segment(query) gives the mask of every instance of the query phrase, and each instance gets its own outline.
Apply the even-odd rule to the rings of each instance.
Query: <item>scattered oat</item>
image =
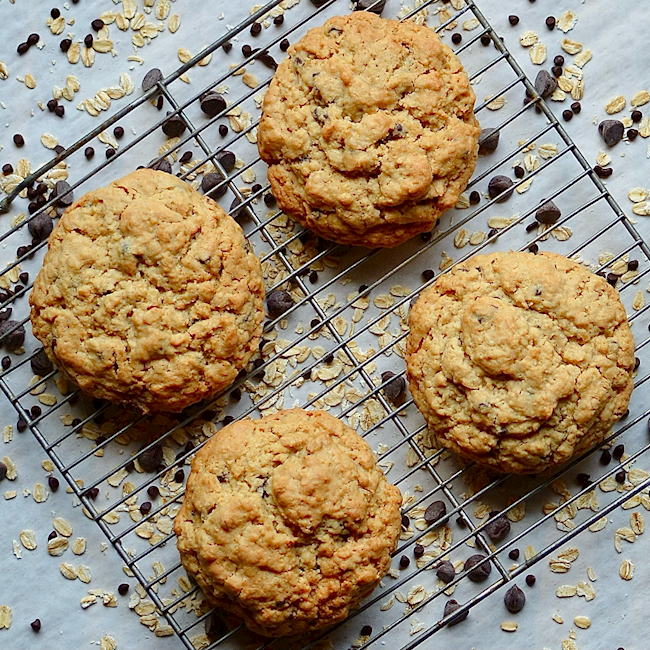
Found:
[[[168,24],[168,28],[171,33],[176,33],[178,30],[180,26],[180,18],[177,14],[173,14],[169,19]]]
[[[500,109],[504,106],[506,102],[504,97],[501,95],[491,100],[492,96],[487,96],[484,101],[489,101],[489,103],[485,105],[488,110],[495,111]]]
[[[621,112],[625,108],[626,104],[626,98],[622,95],[618,95],[611,99],[606,105],[606,112],[611,115]]]
[[[112,636],[106,635],[101,638],[100,643],[100,650],[116,650],[118,646],[116,641]]]
[[[582,45],[580,42],[565,38],[562,40],[561,45],[562,49],[567,53],[573,55],[577,54],[582,51]]]
[[[592,58],[593,54],[591,50],[584,50],[577,55],[574,60],[575,65],[579,67],[579,68],[583,68]]]
[[[32,495],[34,500],[38,503],[42,503],[46,501],[49,497],[49,493],[43,484],[39,483],[35,483]]]
[[[542,42],[538,42],[531,47],[529,51],[530,58],[532,63],[536,65],[542,65],[546,61],[547,57],[547,50],[546,46]]]
[[[515,632],[518,628],[518,623],[514,621],[510,620],[501,623],[501,629],[506,632],[511,632],[509,633]]]
[[[0,61],[0,79],[4,80],[8,79],[9,75],[9,71],[7,65],[2,61]]]
[[[556,27],[564,33],[566,33],[572,29],[575,25],[578,18],[576,13],[572,11],[567,10],[561,14],[558,18],[556,22]]]
[[[563,624],[564,622],[563,618],[558,614],[557,613],[553,615],[552,618],[555,622],[559,624]]]
[[[642,106],[650,102],[650,93],[646,90],[641,90],[634,95],[631,100],[631,105],[635,108]]]
[[[70,564],[66,562],[62,562],[60,566],[60,571],[64,578],[69,580],[73,580],[77,579],[78,575],[77,574],[77,570]]]
[[[11,627],[12,619],[12,611],[10,607],[6,605],[0,605],[0,629],[8,629]]]
[[[520,44],[524,47],[529,47],[536,44],[538,41],[538,37],[537,33],[531,30],[523,31],[519,38]]]
[[[76,555],[81,555],[85,552],[86,548],[86,542],[85,538],[79,537],[74,540],[71,547],[72,552]]]
[[[556,588],[556,596],[560,598],[564,598],[576,596],[577,592],[577,588],[572,585],[564,585]]]
[[[53,150],[59,143],[57,138],[51,134],[47,133],[43,133],[40,139],[42,144],[48,149]]]
[[[624,559],[619,570],[619,574],[621,578],[628,581],[632,579],[633,577],[635,565],[628,559]]]
[[[57,533],[63,537],[69,538],[72,534],[72,528],[68,522],[64,518],[60,517],[56,517],[53,521],[53,526]]]
[[[632,304],[633,310],[637,311],[641,310],[645,305],[645,298],[643,292],[639,290],[636,292],[635,297]]]
[[[588,617],[579,615],[574,618],[574,623],[578,628],[583,629],[588,629],[591,625],[591,619]]]
[[[48,541],[47,545],[48,553],[52,556],[59,556],[64,553],[68,546],[68,539],[64,537],[57,536]]]
[[[33,550],[37,548],[36,533],[32,530],[27,529],[20,532],[20,539],[21,543],[25,549],[29,550]]]

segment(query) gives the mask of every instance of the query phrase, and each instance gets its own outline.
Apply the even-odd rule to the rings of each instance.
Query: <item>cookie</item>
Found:
[[[473,172],[477,158],[480,129],[473,113],[475,96],[459,60],[431,29],[409,21],[385,20],[370,12],[354,12],[348,16],[331,18],[322,26],[310,30],[300,41],[289,48],[288,57],[278,67],[265,98],[258,133],[259,156],[270,165],[268,175],[272,192],[282,209],[323,238],[345,244],[373,247],[393,247],[421,232],[432,230],[442,212],[454,205]]]
[[[536,473],[563,462],[601,442],[627,408],[633,387],[634,341],[618,292],[602,278],[559,254],[510,252],[475,256],[438,278],[432,287],[423,293],[409,314],[410,331],[407,342],[407,372],[411,394],[439,443],[464,457],[503,472]]]
[[[267,636],[285,636],[325,627],[341,620],[375,588],[390,566],[390,553],[395,550],[401,526],[399,489],[387,482],[368,444],[354,431],[326,412],[290,409],[255,420],[245,419],[224,427],[196,454],[188,480],[184,500],[174,525],[183,567],[194,577],[212,603],[242,618],[251,631]]]
[[[264,285],[260,265],[238,224],[215,203],[173,175],[144,168],[80,198],[63,215],[49,239],[49,248],[30,296],[32,330],[59,369],[92,396],[137,408],[141,412],[177,411],[213,395],[230,385],[257,349],[264,313]]]

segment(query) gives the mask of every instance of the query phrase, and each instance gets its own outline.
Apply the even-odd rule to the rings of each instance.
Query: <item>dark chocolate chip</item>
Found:
[[[250,30],[250,34],[254,37],[258,36],[261,32],[262,30],[262,26],[261,24],[256,22],[251,25]]]
[[[49,111],[50,112],[54,112],[54,110],[57,106],[59,102],[55,99],[50,99],[47,103],[47,107]]]
[[[5,176],[12,174],[14,170],[13,166],[10,163],[3,164],[2,171]]]
[[[150,448],[145,450],[138,458],[141,467],[147,472],[154,472],[163,460],[163,450],[161,444],[155,444]]]
[[[92,28],[95,32],[99,32],[105,25],[102,19],[96,19],[91,22],[91,26]]]
[[[34,33],[30,34],[26,42],[30,47],[37,44],[40,38],[38,34],[37,33]]]
[[[2,370],[8,370],[11,365],[11,358],[8,356],[4,356],[1,361],[1,364]]]
[[[461,607],[455,599],[451,599],[445,604],[444,611],[444,617],[451,615]],[[451,627],[465,620],[468,616],[469,610],[463,612],[451,617],[448,622],[447,625]]]
[[[425,550],[423,546],[419,544],[415,544],[413,551],[414,555],[416,558],[420,557],[424,554]]]
[[[153,68],[147,72],[142,82],[142,88],[145,93],[150,90],[163,80],[163,74],[161,70],[157,68]]]
[[[279,47],[281,51],[286,52],[290,45],[290,44],[289,40],[285,38],[280,42]]]
[[[439,579],[446,584],[450,583],[454,579],[456,574],[455,569],[453,565],[450,561],[443,561],[437,569],[436,574]]]
[[[399,567],[402,569],[408,568],[410,564],[410,559],[407,555],[402,555],[400,558],[399,563]]]
[[[163,122],[162,127],[162,131],[169,137],[180,137],[187,128],[185,121],[178,115],[172,115]]]
[[[7,468],[6,464],[0,461],[0,481],[4,480],[7,474]]]
[[[615,474],[615,481],[621,484],[624,483],[626,479],[626,475],[625,470],[620,470]]]
[[[146,501],[140,505],[140,510],[143,515],[145,515],[149,513],[152,509],[152,505],[150,502]]]
[[[147,493],[150,498],[153,499],[157,498],[159,496],[160,492],[158,487],[154,485],[151,486],[147,488]]]
[[[514,561],[518,560],[518,559],[520,555],[520,551],[518,548],[514,548],[508,553],[508,557],[512,560]]]
[[[552,74],[557,78],[561,77],[563,73],[563,68],[560,66],[553,66],[551,69]]]
[[[24,54],[28,51],[30,47],[28,43],[24,42],[25,43],[21,43],[17,46],[17,50],[16,50],[19,55],[23,55]]]
[[[556,20],[554,16],[550,16],[546,18],[545,23],[547,27],[550,31],[554,29],[556,24]]]
[[[378,15],[381,15],[385,7],[386,0],[354,0],[355,4],[354,11],[369,11]]]
[[[571,109],[574,114],[579,114],[581,111],[581,103],[576,101],[571,104]]]
[[[94,156],[95,152],[94,148],[90,146],[89,146],[85,148],[84,152],[84,156],[89,160]]]
[[[425,269],[422,273],[422,277],[425,282],[429,281],[435,277],[435,272],[431,269]]]
[[[84,38],[84,43],[87,48],[92,48],[94,40],[92,34],[87,34]]]
[[[536,580],[536,577],[532,574],[530,574],[526,576],[525,580],[527,585],[531,587],[535,584]]]
[[[492,42],[490,37],[488,34],[484,34],[480,36],[480,41],[483,46],[487,46]]]
[[[461,34],[456,32],[457,33],[452,34],[452,35],[451,39],[453,44],[457,45],[461,43],[462,39],[462,35]]]
[[[500,132],[496,129],[488,127],[482,130],[479,139],[479,155],[484,155],[492,152],[496,150],[499,144]]]
[[[159,161],[151,166],[151,169],[158,171],[160,171],[171,174],[172,172],[172,167],[170,161],[164,158]]]
[[[601,122],[598,127],[598,130],[604,142],[609,146],[614,146],[622,139],[624,131],[624,126],[621,121],[609,119]]]
[[[602,465],[606,465],[610,463],[611,461],[611,453],[607,450],[603,450],[600,457],[600,462]]]
[[[57,478],[53,476],[49,476],[48,479],[48,484],[52,492],[56,492],[58,489],[60,484],[58,479]]]
[[[525,604],[526,598],[524,592],[516,585],[514,585],[508,589],[504,597],[504,604],[510,613],[517,613],[522,610]]]
[[[511,26],[516,26],[519,22],[520,18],[516,15],[510,15],[508,18],[508,20]]]
[[[472,191],[469,197],[469,201],[471,205],[475,205],[479,203],[480,201],[480,193],[477,191]]]
[[[444,502],[440,500],[437,500],[430,504],[426,509],[424,515],[425,522],[429,525],[431,525],[437,522],[443,518],[446,514],[446,506]]]
[[[217,162],[223,167],[226,173],[230,173],[234,168],[236,161],[236,157],[234,153],[227,150],[225,150],[218,153],[216,157]]]
[[[25,142],[24,137],[20,134],[15,134],[13,137],[13,141],[16,147],[20,147],[24,146]]]
[[[510,198],[513,192],[512,185],[513,187],[513,182],[509,177],[501,175],[497,175],[490,180],[488,186],[488,193],[491,198],[497,198],[497,202],[503,202]]]
[[[231,42],[227,41],[222,46],[223,51],[227,54],[228,53],[232,50],[232,46],[233,47]]]
[[[525,169],[521,166],[520,165],[516,165],[513,169],[513,170],[515,174],[516,178],[520,179],[524,177],[525,173]]]
[[[294,301],[290,294],[286,291],[277,289],[270,292],[267,296],[267,308],[270,315],[274,319],[283,314],[287,311],[294,305]]]
[[[547,201],[538,208],[535,214],[535,218],[539,223],[548,224],[553,224],[557,222],[561,216],[561,210],[551,201]]]
[[[180,468],[175,472],[174,477],[174,481],[178,483],[182,483],[185,477],[184,469]]]
[[[70,185],[67,181],[59,181],[55,184],[54,191],[54,195],[57,199],[57,203],[62,206],[67,206],[71,205],[74,201],[73,192]]]
[[[54,19],[56,20],[61,14],[60,10],[57,8],[52,8],[50,12],[50,16]]]
[[[603,167],[599,165],[594,166],[594,171],[599,178],[606,178],[612,175],[613,171],[614,170],[610,167]]]
[[[27,424],[25,420],[20,417],[17,422],[17,428],[18,432],[22,433],[23,432],[27,429]]]
[[[113,131],[115,138],[119,140],[123,137],[125,132],[123,127],[121,126],[116,126]]]
[[[40,348],[30,360],[30,364],[33,372],[37,375],[43,377],[50,373],[53,369],[53,365],[45,352],[44,348]]]
[[[190,162],[192,159],[193,155],[191,151],[187,151],[183,153],[179,159],[179,163],[184,164]]]
[[[0,346],[4,345],[11,350],[21,347],[25,340],[25,327],[17,321],[13,320],[6,320],[1,322],[0,323]]]
[[[200,107],[203,112],[210,117],[213,117],[225,110],[227,106],[224,97],[215,91],[209,91],[202,96],[200,100]]]
[[[468,576],[471,581],[476,582],[481,582],[487,579],[491,571],[491,565],[489,561],[485,560],[485,556],[481,554],[476,554],[469,557],[464,564],[464,570],[469,571]]]
[[[624,453],[624,444],[620,444],[615,446],[612,452],[612,457],[616,460],[620,460]]]
[[[33,622],[29,623],[34,632],[38,633],[41,629],[41,623],[40,619],[36,618]]]
[[[202,191],[207,194],[211,192],[223,181],[221,174],[216,172],[211,172],[203,175],[201,186]],[[227,189],[227,185],[224,184],[217,193],[212,193],[211,196],[215,197],[215,194],[218,194],[218,196],[222,196]],[[222,188],[224,191],[220,192]]]
[[[554,64],[557,66],[563,66],[565,62],[565,60],[563,56],[561,55],[556,55],[554,58]]]
[[[284,20],[284,15],[282,14],[279,15],[274,17],[273,22],[274,25],[279,26],[283,24]]]
[[[627,132],[627,136],[629,141],[634,141],[637,137],[639,135],[639,131],[637,129],[630,128]]]
[[[383,388],[382,390],[387,399],[391,401],[399,400],[404,394],[406,386],[406,382],[402,376],[395,376],[393,372],[387,371],[381,374],[381,378],[382,382],[388,382]]]
[[[67,52],[70,48],[72,44],[72,40],[67,38],[62,40],[59,44],[59,46],[62,52]]]
[[[568,122],[572,119],[574,114],[572,110],[568,109],[567,109],[562,112],[562,116],[564,120]]]
[[[541,97],[546,98],[553,94],[553,92],[558,88],[558,82],[547,70],[540,70],[537,75],[534,83],[536,91]]]
[[[511,527],[510,522],[504,514],[498,514],[490,519],[486,525],[484,530],[492,542],[501,541],[510,531]]]
[[[634,124],[640,122],[643,117],[642,112],[639,110],[633,110],[630,116]]]
[[[274,196],[270,193],[266,193],[263,198],[264,202],[267,207],[272,207],[276,204],[276,200]]]
[[[121,583],[118,587],[118,592],[121,596],[125,596],[128,592],[130,587],[128,583]]]

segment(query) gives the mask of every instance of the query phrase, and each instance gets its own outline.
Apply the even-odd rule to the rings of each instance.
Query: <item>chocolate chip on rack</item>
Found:
[[[510,522],[504,514],[495,513],[491,513],[491,518],[485,526],[484,530],[492,542],[500,541],[507,536],[511,528]]]
[[[446,506],[444,502],[440,500],[437,500],[430,504],[426,509],[424,515],[425,520],[428,525],[432,525],[441,520],[446,514]]]
[[[455,568],[451,562],[447,560],[442,562],[438,567],[436,571],[436,574],[439,579],[446,584],[450,583],[454,578],[456,574]]]
[[[146,73],[143,79],[142,84],[142,88],[145,93],[150,90],[163,80],[163,74],[161,70],[157,68],[153,68]]]
[[[494,152],[498,147],[500,136],[500,131],[494,128],[488,127],[482,129],[479,139],[479,155],[485,155]]]
[[[540,70],[537,75],[534,84],[537,93],[543,98],[550,97],[557,88],[558,87],[558,83],[554,77],[547,70]]]
[[[294,301],[290,294],[286,291],[277,289],[270,292],[267,296],[267,307],[269,314],[272,318],[277,318],[287,311],[294,305]]]
[[[469,571],[468,576],[471,581],[476,582],[481,582],[487,579],[491,572],[491,563],[484,558],[487,556],[480,554],[474,554],[467,559],[464,564],[464,571]]]
[[[459,609],[461,606],[455,599],[451,599],[446,602],[444,609],[444,618],[452,614]],[[450,618],[447,624],[450,627],[455,625],[465,620],[469,613],[469,609],[459,614]]]
[[[503,202],[507,200],[512,196],[513,192],[512,185],[513,187],[513,182],[509,177],[502,175],[497,175],[490,180],[488,186],[488,193],[491,198],[496,198],[497,202]]]
[[[524,592],[516,585],[514,585],[508,589],[504,597],[504,603],[509,612],[514,613],[520,612],[523,608],[525,604],[526,598]]]
[[[561,216],[561,210],[551,201],[547,201],[538,208],[535,214],[535,218],[539,223],[548,224],[553,224],[557,222]]]

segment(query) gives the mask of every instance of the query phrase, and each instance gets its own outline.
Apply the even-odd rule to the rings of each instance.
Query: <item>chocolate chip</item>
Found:
[[[603,450],[600,457],[600,462],[602,465],[606,465],[610,463],[611,461],[611,453],[607,450]]]
[[[182,483],[185,477],[185,474],[183,469],[181,468],[176,471],[174,475],[174,481],[178,483]]]
[[[624,483],[626,479],[626,475],[625,470],[620,470],[615,474],[615,481],[621,484]]]
[[[461,43],[462,39],[462,35],[459,33],[453,33],[451,39],[453,44],[457,45]]]
[[[517,585],[513,585],[506,593],[504,597],[504,604],[510,613],[517,613],[523,609],[526,598],[524,593]]]
[[[94,156],[95,152],[94,148],[90,146],[89,146],[85,148],[84,152],[84,156],[89,160]]]
[[[224,97],[215,91],[209,91],[202,96],[200,100],[200,107],[203,112],[210,117],[213,117],[225,110],[227,106]]]
[[[232,46],[233,47],[231,42],[227,41],[222,46],[223,51],[227,54],[228,53],[232,50]]]
[[[429,525],[436,523],[446,515],[446,506],[444,502],[440,500],[437,500],[430,504],[426,509],[424,515],[425,522]]]
[[[96,19],[91,22],[91,26],[92,28],[95,32],[99,32],[105,25],[102,19]]]
[[[518,559],[520,555],[520,551],[518,548],[514,548],[508,553],[508,557],[512,560],[514,561],[518,560]]]
[[[491,198],[497,198],[497,202],[503,202],[510,198],[513,192],[512,185],[513,187],[513,182],[509,177],[501,175],[497,175],[490,180],[488,186],[488,193]]]
[[[187,128],[185,121],[178,115],[171,115],[162,123],[162,131],[169,137],[180,137]]]
[[[140,508],[141,513],[144,515],[148,514],[152,509],[152,505],[150,502],[146,501],[141,504],[139,510]]]
[[[369,11],[378,15],[381,15],[385,7],[386,0],[353,0],[355,3],[354,11]]]
[[[62,206],[67,206],[71,205],[74,201],[73,192],[70,185],[67,181],[59,181],[55,184],[54,191],[54,195],[57,199],[57,203]]]
[[[20,417],[17,422],[17,428],[18,432],[22,433],[23,432],[27,429],[27,424],[25,420],[21,417]]]
[[[561,66],[553,66],[551,69],[552,74],[557,78],[561,77],[563,73],[563,70]]]
[[[65,53],[69,50],[72,44],[72,40],[67,38],[62,40],[59,44],[60,50]]]
[[[15,134],[13,137],[13,141],[16,147],[20,148],[20,147],[24,146],[25,142],[24,137],[20,134]]]
[[[628,262],[628,269],[631,270],[637,270],[639,266],[639,261],[635,259],[633,259]]]
[[[555,78],[546,70],[540,70],[536,77],[534,85],[537,92],[541,97],[546,98],[553,94],[553,92],[558,88],[558,84]]]
[[[643,116],[641,111],[639,110],[633,110],[630,116],[634,124],[640,122]]]
[[[603,167],[599,165],[594,166],[594,171],[599,178],[606,178],[612,175],[613,171],[614,170],[610,167]]]
[[[571,110],[572,110],[574,114],[579,114],[581,111],[581,103],[576,101],[571,104]]]
[[[361,633],[360,631],[361,636],[370,636],[372,633],[372,627],[369,625],[364,625],[361,629]]]
[[[416,558],[420,557],[424,554],[425,550],[423,546],[419,544],[415,544],[413,551],[414,555]]]
[[[557,222],[561,216],[561,210],[551,201],[547,201],[540,206],[535,213],[535,217],[538,222],[544,224],[553,224]]]
[[[513,169],[513,170],[515,174],[516,178],[520,179],[524,177],[525,173],[525,169],[519,165],[516,165]]]
[[[383,387],[382,391],[388,400],[395,401],[401,398],[405,392],[406,382],[402,376],[395,376],[393,372],[387,371],[381,374],[381,378],[382,382],[389,382]]]
[[[3,164],[2,171],[5,176],[12,174],[14,170],[13,166],[10,163]]]
[[[220,198],[227,190],[227,184],[225,183],[215,190],[223,180],[221,174],[216,172],[211,172],[203,175],[201,186],[202,191],[206,194],[209,193],[212,198]]]
[[[550,31],[554,29],[556,24],[556,20],[554,16],[550,16],[546,18],[545,23],[547,27]]]
[[[230,173],[234,168],[236,161],[236,155],[231,151],[225,150],[218,153],[216,157],[217,162],[223,167],[226,173]]]
[[[508,20],[511,26],[516,26],[519,22],[520,18],[516,15],[510,15],[508,18]]]
[[[128,592],[130,587],[128,583],[121,583],[118,587],[118,592],[121,596],[125,596]]]
[[[562,112],[562,116],[564,120],[568,122],[569,121],[573,118],[574,112],[569,109],[567,109]]]
[[[186,151],[181,155],[179,159],[179,163],[184,164],[189,163],[192,159],[193,155],[191,151]]]
[[[484,34],[480,36],[480,41],[483,46],[487,46],[491,43],[491,39],[489,35],[488,34]]]
[[[37,33],[34,33],[30,34],[26,42],[30,47],[37,44],[40,38],[38,34]]]
[[[563,66],[565,62],[565,60],[563,56],[561,55],[556,55],[554,58],[554,64],[557,66]]]
[[[432,236],[432,232],[428,231],[430,232],[424,232],[420,234],[420,237],[422,241],[426,243],[427,242],[431,240]]]
[[[634,141],[639,134],[639,131],[635,129],[631,128],[627,130],[627,136],[629,141]]]
[[[289,40],[285,38],[280,42],[279,47],[281,51],[286,52],[290,45],[290,44]]]
[[[32,419],[35,419],[41,416],[42,412],[42,409],[37,405],[35,405],[31,407],[30,412]]]
[[[59,485],[59,481],[56,477],[52,476],[48,476],[48,484],[52,492],[56,492],[58,490],[60,483]]]
[[[148,488],[147,489],[147,493],[150,498],[153,499],[157,498],[159,496],[160,492],[158,487],[154,485],[153,485]]]
[[[170,161],[164,158],[159,161],[151,166],[151,169],[158,171],[162,171],[162,172],[172,174],[172,167]]]
[[[535,584],[536,580],[536,577],[532,574],[530,574],[526,576],[525,580],[527,585],[531,587]]]
[[[4,356],[1,361],[1,364],[2,370],[8,370],[11,365],[11,358],[8,356]]]
[[[261,33],[262,29],[262,25],[256,22],[251,25],[250,30],[250,34],[254,37],[258,36]]]
[[[485,556],[481,554],[476,554],[469,557],[464,564],[464,570],[469,571],[468,576],[471,581],[476,582],[481,582],[487,579],[491,571],[491,566],[489,561],[485,560]]]
[[[60,10],[57,8],[52,8],[50,12],[50,16],[54,19],[56,20],[61,14]]]
[[[479,155],[483,155],[491,153],[497,149],[499,143],[500,133],[501,132],[496,129],[488,127],[482,130],[479,139]]]
[[[478,191],[472,191],[469,197],[469,201],[471,205],[475,205],[479,203],[480,201],[480,195]]]
[[[157,68],[153,68],[147,72],[142,82],[142,88],[145,93],[150,90],[163,80],[163,74],[161,70]]]
[[[444,617],[451,615],[461,607],[455,599],[451,599],[445,604],[444,611]],[[468,616],[469,610],[463,612],[451,617],[448,622],[447,625],[451,627],[465,620]]]
[[[37,375],[43,377],[50,373],[53,369],[53,365],[45,352],[44,348],[40,348],[30,360],[31,370]]]
[[[284,20],[284,15],[282,14],[279,15],[274,17],[273,22],[274,25],[279,26],[283,24]]]
[[[601,122],[598,127],[598,130],[604,142],[609,146],[614,146],[622,139],[624,131],[624,126],[621,121],[609,119]]]
[[[497,515],[490,519],[486,525],[484,530],[492,542],[501,541],[510,531],[511,527],[510,522],[505,515],[496,513]]]
[[[435,272],[431,269],[425,269],[422,273],[422,277],[425,282],[427,282],[431,280],[435,277]]]
[[[286,291],[277,289],[270,292],[267,296],[267,308],[269,313],[272,318],[276,318],[286,312],[294,305],[294,301],[290,294]]]
[[[8,320],[0,322],[0,345],[6,345],[10,350],[18,348],[22,346],[25,340],[25,328],[18,321],[12,320]]]
[[[53,220],[45,213],[41,213],[28,222],[28,229],[33,238],[38,242],[45,240],[48,238],[53,229]]]
[[[615,446],[612,452],[612,457],[616,460],[620,460],[624,453],[624,444],[620,444]]]
[[[40,631],[41,627],[41,623],[40,619],[36,618],[33,622],[29,623],[34,632],[38,633]]]
[[[138,458],[141,467],[147,472],[154,472],[163,461],[163,450],[161,444],[155,444],[150,448],[145,450]]]
[[[94,40],[92,34],[87,34],[84,38],[84,43],[87,48],[92,48]]]
[[[7,465],[0,461],[0,481],[4,480],[7,474]]]
[[[17,52],[20,56],[21,55],[25,54],[29,49],[29,44],[25,42],[26,43],[20,43],[17,47]]]
[[[57,537],[57,532],[55,531],[51,531],[48,536],[48,541],[49,541]]]
[[[399,563],[399,567],[402,569],[408,568],[410,564],[410,559],[408,556],[404,555],[400,557]]]
[[[454,578],[456,574],[455,569],[453,565],[450,561],[443,561],[437,569],[436,574],[439,579],[446,584],[450,583]]]

